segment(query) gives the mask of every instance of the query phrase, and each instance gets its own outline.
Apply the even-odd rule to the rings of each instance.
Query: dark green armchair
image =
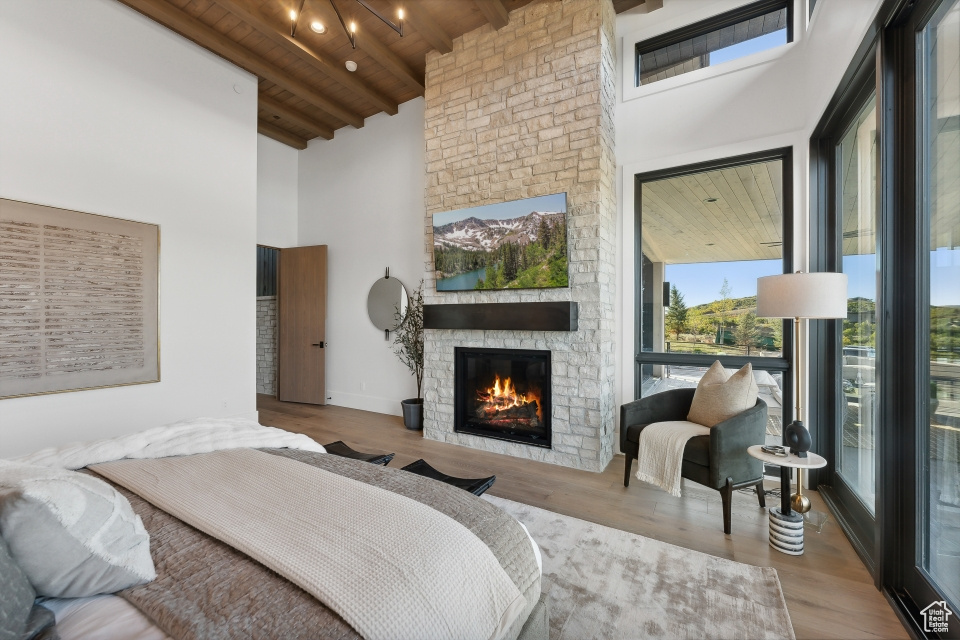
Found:
[[[693,437],[688,441],[684,450],[681,471],[681,477],[720,491],[723,505],[724,533],[731,533],[731,504],[733,490],[756,485],[760,506],[765,507],[762,462],[748,455],[747,447],[764,443],[768,406],[759,398],[753,407],[712,427],[709,435]],[[620,425],[620,446],[625,455],[624,486],[629,486],[632,463],[638,456],[639,434],[646,426],[656,422],[686,420],[695,392],[695,388],[670,390],[651,395],[621,406]]]

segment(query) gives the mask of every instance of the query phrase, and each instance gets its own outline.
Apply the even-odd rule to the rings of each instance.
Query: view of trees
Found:
[[[683,295],[674,284],[670,289],[670,303],[664,318],[665,328],[673,337],[671,351],[706,351],[719,349],[731,353],[751,354],[754,350],[779,351],[782,346],[782,320],[773,318],[758,318],[756,314],[757,298],[753,296],[734,298],[730,283],[725,279],[719,293],[719,300],[687,308]]]
[[[669,309],[666,315],[666,326],[668,330],[673,332],[676,339],[679,339],[680,333],[686,330],[688,325],[688,311],[683,298],[676,286],[672,286],[670,290],[670,300]]]
[[[531,288],[556,287],[566,286],[568,282],[567,269],[567,229],[565,221],[561,221],[552,226],[541,218],[537,234],[537,240],[526,244],[512,243],[503,243],[495,250],[481,255],[485,256],[485,263],[476,267],[485,266],[486,270],[485,278],[477,282],[476,289]]]

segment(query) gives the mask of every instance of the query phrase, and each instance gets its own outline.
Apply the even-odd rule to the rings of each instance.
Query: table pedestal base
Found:
[[[789,555],[802,555],[804,548],[804,519],[799,513],[793,512],[786,514],[778,507],[769,508],[769,543],[772,548]]]

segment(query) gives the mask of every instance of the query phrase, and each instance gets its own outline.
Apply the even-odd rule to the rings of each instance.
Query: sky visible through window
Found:
[[[710,53],[710,66],[712,66],[749,55],[758,52],[770,49],[787,43],[787,32],[785,28],[781,30],[768,34],[731,46]]]

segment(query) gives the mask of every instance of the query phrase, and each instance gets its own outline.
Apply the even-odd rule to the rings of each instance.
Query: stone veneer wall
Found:
[[[263,296],[257,298],[256,324],[257,330],[256,351],[257,393],[276,396],[277,360],[277,301],[275,296]]]
[[[443,55],[431,52],[426,61],[425,136],[427,158],[426,193],[426,268],[425,297],[427,304],[572,300],[579,302],[579,332],[427,331],[425,343],[425,437],[576,468],[601,471],[613,457],[615,352],[614,339],[616,205],[614,142],[615,68],[614,12],[610,0],[544,0],[510,13],[510,23],[498,32],[486,25],[455,40],[453,52]],[[569,289],[436,293],[432,254],[432,214],[445,211],[566,191],[568,197]],[[543,349],[552,351],[553,395],[553,449],[545,449],[453,432],[454,346]]]

